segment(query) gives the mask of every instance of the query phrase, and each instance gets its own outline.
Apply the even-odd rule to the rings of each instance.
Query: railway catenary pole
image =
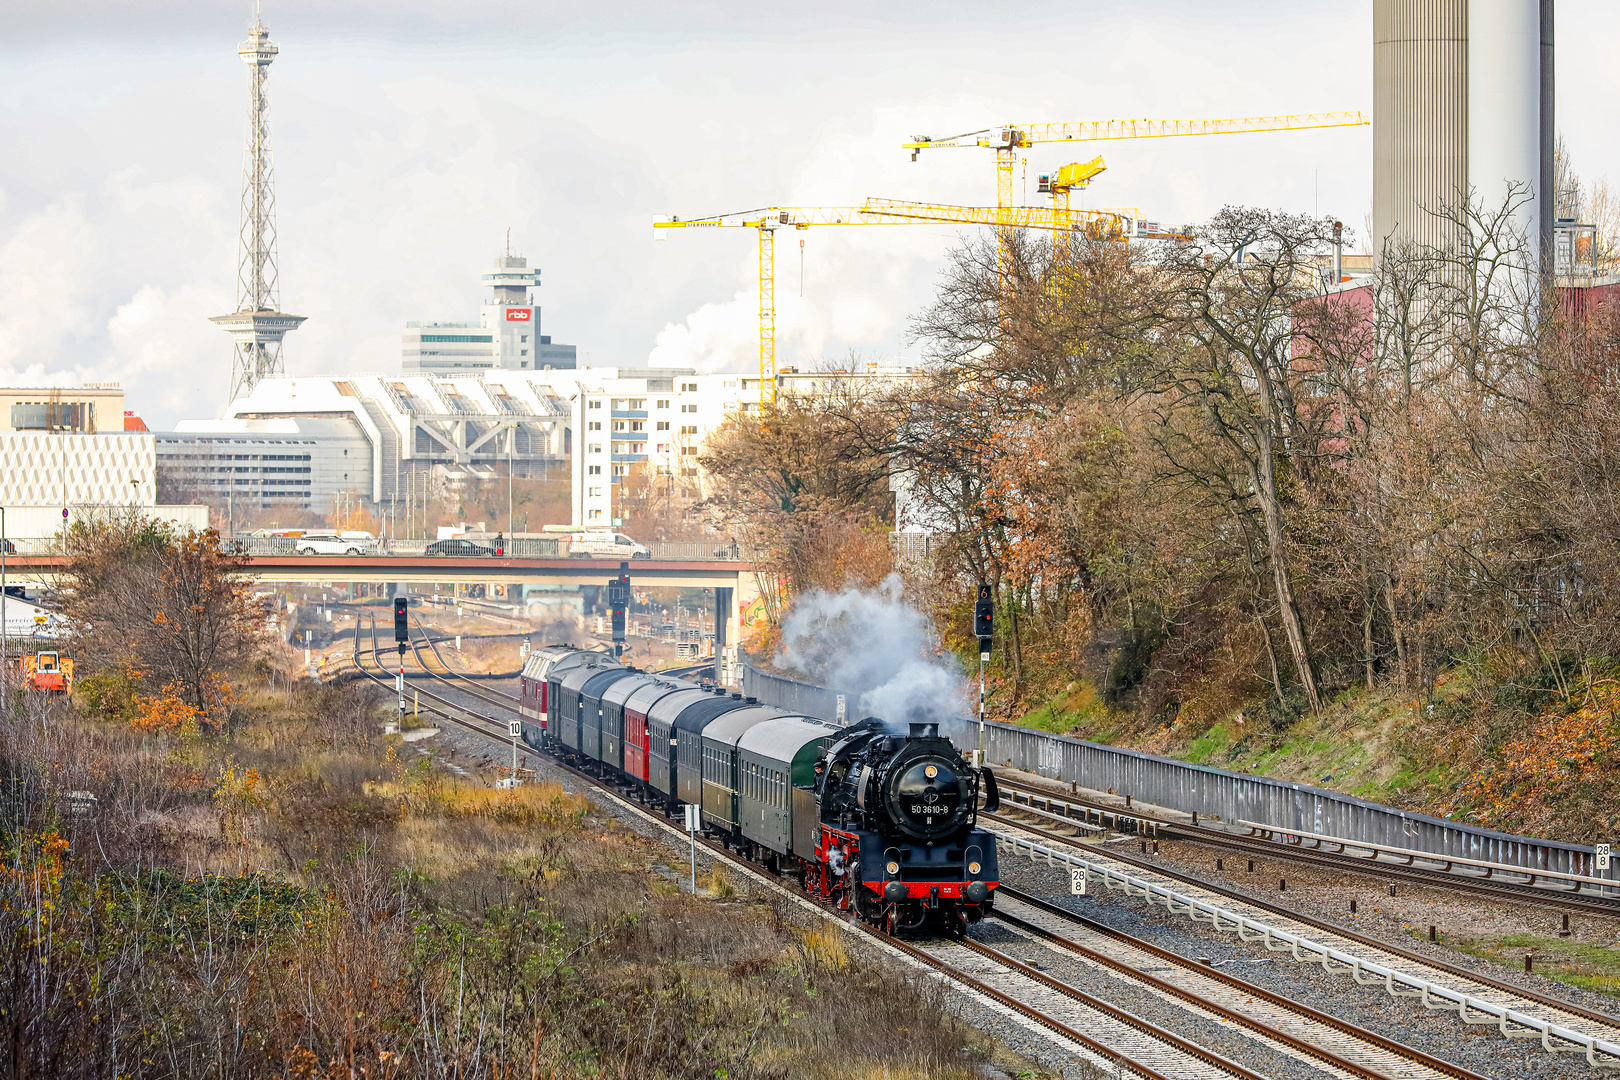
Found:
[[[974,628],[979,647],[979,733],[976,765],[983,766],[985,749],[985,683],[984,676],[985,666],[990,657],[993,632],[993,612],[994,604],[990,585],[979,584],[974,612]]]

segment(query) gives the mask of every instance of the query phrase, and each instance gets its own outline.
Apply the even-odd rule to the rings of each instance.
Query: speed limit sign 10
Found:
[[[509,720],[509,734],[511,738],[516,739],[522,736],[522,720]]]

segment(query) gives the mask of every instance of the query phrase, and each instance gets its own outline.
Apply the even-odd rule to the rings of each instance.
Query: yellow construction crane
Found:
[[[921,150],[937,148],[985,147],[996,150],[997,206],[1012,206],[1014,199],[1014,179],[1017,151],[1040,143],[1085,142],[1300,130],[1367,125],[1371,121],[1360,111],[1201,120],[1167,120],[1135,119],[1021,124],[1011,124],[939,139],[919,135],[903,145],[911,150],[913,162]]]
[[[688,219],[672,218],[654,220],[655,238],[663,239],[657,230],[738,227],[758,230],[760,386],[759,407],[762,411],[775,404],[776,388],[774,273],[774,240],[778,229],[806,230],[812,226],[934,224],[985,225],[1003,229],[1032,228],[1064,233],[1080,230],[1096,237],[1128,237],[1134,221],[1116,212],[1048,207],[963,207],[899,200],[869,199],[861,206],[775,207]]]

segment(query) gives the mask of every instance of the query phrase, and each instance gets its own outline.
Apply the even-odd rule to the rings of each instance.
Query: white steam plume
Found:
[[[851,721],[874,714],[901,732],[911,722],[939,722],[942,731],[965,718],[966,688],[960,674],[937,655],[936,636],[927,617],[900,600],[902,585],[899,575],[890,574],[873,593],[850,588],[835,594],[817,590],[798,597],[783,626],[783,643],[775,661],[779,667],[796,672],[814,682],[852,696]]]

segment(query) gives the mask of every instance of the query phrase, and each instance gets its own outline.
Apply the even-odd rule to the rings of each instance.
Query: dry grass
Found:
[[[363,688],[296,685],[262,671],[220,736],[134,730],[76,715],[58,703],[0,714],[0,846],[9,869],[0,881],[0,998],[21,1004],[0,1033],[0,1056],[40,1075],[486,1077],[502,1076],[739,1078],[897,1076],[968,1080],[993,1048],[944,1011],[936,989],[870,967],[847,952],[841,933],[746,896],[723,872],[708,874],[703,896],[684,895],[652,867],[681,861],[553,783],[499,791],[452,775],[380,734],[380,718]],[[65,792],[93,791],[97,810],[84,813]]]

